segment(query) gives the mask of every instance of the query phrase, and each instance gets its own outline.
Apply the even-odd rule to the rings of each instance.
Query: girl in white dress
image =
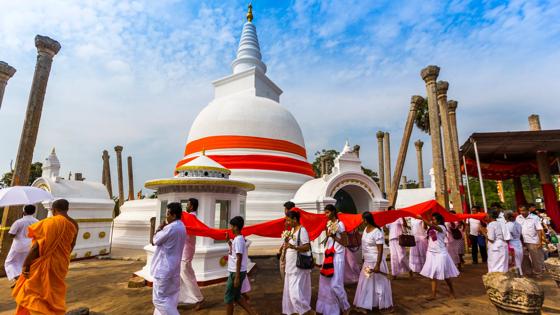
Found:
[[[360,312],[366,313],[366,310],[371,310],[378,307],[382,312],[391,311],[393,306],[391,284],[388,278],[388,270],[386,262],[383,256],[384,238],[384,232],[375,224],[373,216],[369,211],[362,214],[362,220],[366,227],[362,235],[362,251],[364,262],[359,278],[356,292],[354,300],[354,304]]]
[[[515,261],[515,265],[520,275],[523,275],[522,269],[523,253],[523,245],[521,241],[522,226],[517,222],[516,222],[514,213],[512,211],[508,211],[505,215],[507,221],[506,225],[510,233],[511,237],[509,241],[509,246],[513,248],[514,252]]]
[[[311,284],[311,269],[301,269],[297,267],[297,259],[298,253],[310,256],[311,252],[310,242],[307,230],[300,224],[300,213],[293,211],[289,211],[285,217],[291,227],[291,237],[287,237],[284,241],[284,246],[286,250],[286,259],[284,285],[282,304],[282,314],[304,314],[310,311],[311,293],[312,289]]]
[[[418,218],[423,219],[425,224],[429,227],[427,232],[428,236],[428,247],[426,261],[420,273],[422,275],[431,279],[432,296],[427,299],[432,300],[436,298],[437,288],[437,280],[445,280],[449,288],[451,297],[455,298],[455,295],[451,279],[453,277],[457,277],[459,273],[448,252],[445,243],[446,233],[446,229],[444,225],[444,219],[442,215],[438,213],[434,213],[432,216],[430,221],[424,220],[419,214]]]
[[[406,248],[399,244],[399,236],[403,233],[403,229],[408,229],[408,226],[404,218],[400,218],[391,223],[386,225],[389,231],[389,244],[390,252],[391,272],[393,279],[396,279],[399,274],[406,272],[408,272],[411,278],[413,274],[409,267],[409,263],[407,255]]]
[[[411,223],[412,235],[414,235],[415,239],[416,246],[410,247],[410,253],[409,266],[412,271],[418,273],[421,271],[426,259],[426,255],[428,243],[426,236],[426,230],[423,221],[415,218],[411,218]]]
[[[497,221],[499,215],[499,211],[490,211],[488,218],[490,222],[487,227],[487,238],[489,243],[488,248],[488,272],[507,272],[509,268],[508,261],[508,244],[503,230],[502,223]]]
[[[329,221],[327,230],[327,235],[326,250],[334,249],[334,254],[332,266],[334,273],[329,276],[320,275],[319,280],[319,286],[318,297],[316,307],[316,312],[326,315],[335,315],[340,314],[341,310],[344,314],[349,314],[351,309],[344,286],[345,249],[348,243],[347,236],[344,224],[338,220],[337,213],[337,209],[332,205],[326,205],[324,212]]]

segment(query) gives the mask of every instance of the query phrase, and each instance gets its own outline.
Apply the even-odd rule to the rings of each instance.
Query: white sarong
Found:
[[[192,267],[192,261],[188,260],[182,260],[181,263],[181,268],[180,279],[181,277],[180,286],[180,290],[179,299],[180,303],[187,304],[193,304],[201,302],[204,298],[197,283],[195,273]]]
[[[180,286],[180,277],[172,278],[162,279],[154,278],[153,287],[153,303],[155,307],[154,311],[154,315],[179,315],[177,308],[179,296]]]
[[[333,261],[334,269],[334,273],[333,277],[329,278],[320,275],[319,288],[316,310],[319,313],[327,315],[335,315],[340,314],[340,312],[349,309],[350,307],[344,285],[344,276],[345,258],[344,253],[335,253]]]

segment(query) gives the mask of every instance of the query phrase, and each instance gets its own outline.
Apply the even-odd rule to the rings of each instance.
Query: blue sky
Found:
[[[418,73],[425,65],[434,64],[441,66],[440,79],[450,82],[449,98],[459,101],[458,120],[461,143],[474,131],[524,130],[528,128],[527,115],[540,114],[543,128],[556,130],[560,125],[559,95],[560,51],[560,1],[260,1],[253,1],[256,26],[269,77],[285,91],[280,102],[293,113],[302,127],[310,160],[315,151],[325,148],[341,149],[346,139],[361,146],[364,165],[377,170],[375,131],[382,130],[391,132],[392,153],[395,160],[411,95],[425,95],[425,86]],[[65,173],[82,171],[87,179],[100,180],[102,149],[110,149],[114,178],[116,174],[113,146],[124,145],[124,154],[134,156],[136,192],[146,180],[169,175],[182,153],[192,120],[213,97],[211,82],[230,73],[247,6],[245,1],[6,1],[0,13],[0,58],[19,70],[8,84],[0,113],[0,172],[5,172],[16,155],[35,62],[36,51],[33,42],[35,34],[51,36],[63,45],[55,58],[49,82],[34,160],[43,160],[55,146]],[[424,150],[427,171],[431,154],[428,137],[415,129],[412,140],[423,139],[426,143]],[[413,146],[404,171],[408,178],[417,178]]]

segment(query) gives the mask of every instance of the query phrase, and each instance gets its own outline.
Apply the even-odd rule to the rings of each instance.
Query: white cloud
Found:
[[[346,137],[362,146],[362,155],[365,165],[377,169],[375,132],[380,129],[392,132],[392,157],[396,157],[411,94],[425,95],[424,83],[418,74],[428,63],[442,66],[440,78],[450,82],[450,97],[459,101],[459,121],[461,140],[474,131],[526,129],[526,117],[532,113],[541,114],[543,128],[556,128],[559,124],[557,105],[557,74],[560,70],[560,4],[552,2],[514,1],[497,8],[476,8],[468,1],[454,1],[446,5],[438,1],[354,2],[298,1],[288,8],[260,8],[256,2],[255,18],[264,59],[268,66],[270,76],[285,91],[281,102],[296,116],[302,127],[310,155],[323,148],[341,148]],[[0,132],[3,136],[0,152],[0,170],[7,170],[10,160],[15,158],[35,61],[33,38],[37,33],[51,36],[62,43],[62,50],[55,58],[49,83],[34,160],[42,160],[55,145],[65,170],[83,171],[89,179],[99,179],[101,172],[101,151],[121,143],[125,148],[125,155],[133,155],[137,190],[145,180],[168,175],[181,155],[190,126],[197,113],[211,100],[213,91],[210,82],[229,73],[241,30],[245,3],[201,3],[170,1],[38,1],[6,2],[0,12],[0,57],[17,68],[18,72],[8,83],[0,116]],[[416,131],[412,139],[420,137],[425,141],[426,169],[431,155],[428,137]],[[404,173],[410,178],[416,178],[413,154],[408,160]]]

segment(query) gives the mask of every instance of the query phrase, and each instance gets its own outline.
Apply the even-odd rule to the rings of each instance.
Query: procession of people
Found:
[[[302,210],[289,201],[284,206],[285,224],[279,255],[280,275],[284,283],[281,310],[281,314],[348,314],[353,310],[364,313],[377,308],[383,313],[394,312],[392,282],[405,272],[412,278],[421,276],[431,280],[431,292],[428,301],[438,297],[438,282],[445,281],[450,298],[456,297],[452,279],[460,276],[466,239],[470,241],[473,265],[478,263],[478,251],[488,266],[488,272],[507,272],[512,269],[525,276],[541,277],[544,271],[544,245],[548,243],[546,234],[556,234],[542,215],[529,211],[530,205],[520,206],[517,212],[505,211],[499,207],[492,207],[481,221],[471,217],[465,221],[445,222],[442,214],[429,211],[415,217],[402,217],[382,226],[377,223],[371,212],[364,212],[361,216],[362,224],[353,231],[361,234],[361,268],[354,298],[349,300],[345,287],[345,253],[349,245],[347,228],[339,218],[339,209],[329,204],[323,209],[327,220],[322,243],[324,249],[321,265],[314,261],[310,235],[307,228],[301,223]],[[69,202],[61,198],[52,203],[52,216],[41,221],[32,218],[36,207],[29,205],[24,207],[23,217],[12,226],[10,233],[15,239],[5,266],[10,280],[14,281],[13,296],[17,303],[16,315],[35,314],[65,314],[65,279],[70,261],[70,253],[75,244],[78,227],[75,221],[68,216]],[[197,216],[198,199],[190,198],[185,209],[176,201],[167,205],[165,220],[156,230],[152,243],[156,247],[150,271],[154,279],[152,297],[155,314],[177,315],[179,304],[194,305],[195,310],[203,308],[204,297],[201,292],[191,263],[196,249],[196,235],[189,235],[189,227],[181,220],[185,215]],[[229,220],[230,228],[226,235],[229,251],[227,266],[228,276],[224,294],[225,312],[232,315],[236,304],[250,314],[258,314],[250,303],[249,292],[247,239],[242,235],[245,219],[237,215]],[[316,306],[311,305],[312,296],[311,272],[314,267],[320,267],[320,272]],[[402,241],[403,234],[413,239],[412,243]],[[476,213],[481,209],[473,207],[472,212]],[[388,253],[391,264],[386,263]]]

